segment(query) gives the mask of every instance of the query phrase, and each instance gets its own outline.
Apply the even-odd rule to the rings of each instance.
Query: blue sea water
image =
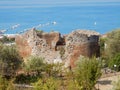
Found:
[[[29,7],[25,7],[21,8],[21,7],[14,8],[4,7],[5,8],[0,7],[0,30],[6,29],[8,34],[14,34],[25,30],[30,28],[35,27],[41,24],[42,26],[36,29],[47,31],[45,32],[49,32],[52,30],[61,32],[62,34],[66,34],[71,32],[72,31],[77,29],[92,30],[99,32],[102,34],[103,34],[110,31],[115,29],[120,28],[120,3],[108,4],[100,4],[96,3],[98,4],[82,5],[70,5],[52,6],[48,6],[42,7],[44,6]],[[13,29],[11,27],[17,24],[21,24],[19,26]]]

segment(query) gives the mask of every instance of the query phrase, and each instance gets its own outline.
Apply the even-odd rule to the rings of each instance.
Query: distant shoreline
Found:
[[[14,38],[18,35],[20,34],[0,34],[0,39],[4,37],[5,36],[9,38]]]

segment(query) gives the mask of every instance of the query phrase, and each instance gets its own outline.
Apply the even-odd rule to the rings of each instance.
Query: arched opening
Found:
[[[65,41],[65,39],[64,38],[60,38],[58,42],[57,42],[55,47],[55,51],[57,51],[66,44]]]

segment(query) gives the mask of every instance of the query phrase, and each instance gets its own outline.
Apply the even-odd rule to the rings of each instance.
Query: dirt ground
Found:
[[[117,81],[118,79],[119,76],[120,78],[120,72],[118,73],[116,73],[106,74],[99,79],[96,85],[96,88],[99,90],[112,90],[113,85],[112,84],[113,81]]]

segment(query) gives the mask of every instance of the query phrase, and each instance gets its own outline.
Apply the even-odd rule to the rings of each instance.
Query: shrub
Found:
[[[120,53],[117,54],[111,59],[109,63],[109,67],[112,69],[114,69],[118,71],[120,71]],[[116,65],[116,67],[113,66]]]
[[[35,57],[33,56],[29,57],[26,61],[26,63],[25,61],[23,67],[25,71],[30,72],[35,72],[37,74],[35,75],[40,75],[41,72],[44,71],[45,67],[45,63],[43,63],[43,61],[44,59],[40,57]]]
[[[45,69],[46,75],[47,73],[49,77],[53,76],[51,77],[56,77],[62,73],[62,69],[63,65],[62,63],[58,63],[54,64],[55,63],[50,64],[46,63]]]
[[[75,80],[68,80],[66,88],[67,86],[67,89],[65,90],[83,90],[82,87],[83,86],[80,86],[78,82]]]
[[[35,76],[31,75],[19,74],[21,75],[17,75],[14,82],[20,84],[28,84],[35,83],[37,80],[38,82],[39,76]]]
[[[106,53],[110,59],[111,58],[115,56],[113,55],[117,55],[115,54],[120,53],[120,29],[116,30],[115,30],[109,33],[108,32],[107,38],[106,45],[107,43],[106,52]]]
[[[78,62],[77,61],[77,66],[75,70],[75,78],[79,84],[77,85],[80,85],[82,88],[82,90],[92,90],[94,87],[98,79],[101,75],[101,69],[98,61],[95,57],[90,59],[88,58],[80,58]]]
[[[39,81],[35,83],[34,86],[34,90],[59,90],[60,86],[60,85],[59,81],[52,77],[48,78],[42,79],[37,80]]]

